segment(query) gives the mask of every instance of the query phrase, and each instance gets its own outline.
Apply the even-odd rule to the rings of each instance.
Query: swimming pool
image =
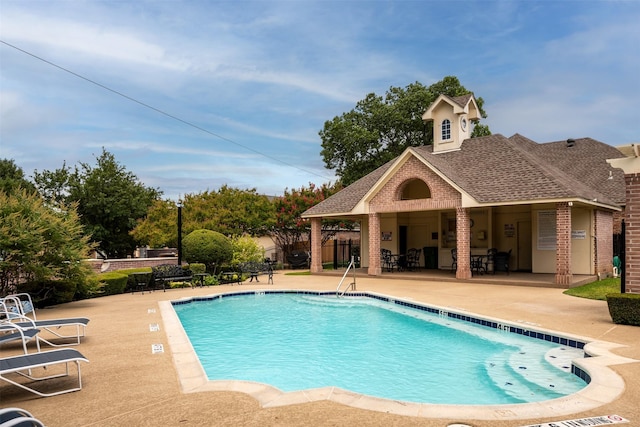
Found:
[[[401,401],[452,404],[479,405],[513,404],[553,399],[577,392],[589,382],[589,376],[570,361],[583,356],[584,342],[400,300],[366,293],[339,299],[322,292],[273,291],[269,292],[245,292],[174,302],[174,308],[210,380],[239,380],[270,384],[285,392],[333,386],[363,394]]]

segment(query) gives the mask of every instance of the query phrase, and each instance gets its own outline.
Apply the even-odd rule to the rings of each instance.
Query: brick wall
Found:
[[[622,211],[613,213],[613,229],[612,233],[615,234],[620,234],[621,232],[621,222],[622,220],[625,216],[625,212],[623,209]]]
[[[469,209],[467,208],[458,207],[456,210],[457,238],[457,264],[456,279],[468,279],[472,277],[470,262],[470,258],[471,254],[470,249],[470,220]],[[465,233],[464,230],[468,230]]]
[[[368,274],[377,276],[382,273],[380,256],[381,250],[381,246],[380,241],[381,237],[380,220],[380,215],[375,213],[371,213],[368,215],[369,237],[369,259]]]
[[[601,273],[612,273],[613,269],[612,259],[613,261],[613,216],[611,212],[596,210],[594,217],[594,234],[596,237],[594,252],[594,266],[596,274]]]
[[[317,273],[323,271],[322,260],[322,248],[321,244],[322,240],[321,230],[322,226],[322,218],[311,218],[311,262],[310,271],[313,273]]]
[[[626,247],[625,256],[625,264],[623,267],[626,283],[627,291],[640,290],[640,174],[634,173],[632,174],[625,174],[626,190],[626,199],[625,220],[626,230],[625,243]]]
[[[161,257],[159,258],[134,258],[120,259],[98,260],[88,260],[86,261],[96,273],[127,269],[150,267],[163,264],[172,264],[177,265],[177,257]]]
[[[557,237],[556,260],[556,284],[567,287],[571,285],[572,281],[571,264],[571,208],[568,202],[561,202],[556,204],[556,223]]]
[[[392,212],[406,212],[431,210],[452,209],[461,205],[461,194],[453,188],[443,179],[415,157],[411,156],[374,197],[370,203],[370,211],[379,213]],[[420,179],[426,183],[431,193],[431,199],[401,200],[403,184],[412,179]]]

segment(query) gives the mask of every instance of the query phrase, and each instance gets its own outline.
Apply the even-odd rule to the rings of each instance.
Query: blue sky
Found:
[[[293,188],[336,180],[332,171],[323,168],[319,133],[325,122],[351,109],[371,91],[381,95],[391,86],[405,86],[416,81],[429,85],[450,74],[458,77],[464,86],[484,98],[490,130],[508,136],[517,132],[540,143],[588,136],[615,146],[640,141],[640,108],[640,1],[173,1],[44,1],[0,0],[0,158],[13,159],[30,178],[34,170],[51,170],[84,162],[94,164],[103,147],[147,186],[158,188],[175,201],[181,194],[215,190],[224,184],[243,189],[256,188],[260,193],[276,195]],[[111,89],[105,89],[47,63],[42,59]]]

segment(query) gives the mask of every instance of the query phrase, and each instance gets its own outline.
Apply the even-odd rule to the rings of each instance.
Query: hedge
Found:
[[[128,279],[128,275],[116,272],[109,272],[107,273],[101,273],[99,276],[99,281],[104,284],[102,290],[104,295],[108,295],[123,294],[127,286]]]
[[[611,294],[607,294],[607,301],[610,314],[614,323],[627,325],[640,326],[640,294],[616,293]]]

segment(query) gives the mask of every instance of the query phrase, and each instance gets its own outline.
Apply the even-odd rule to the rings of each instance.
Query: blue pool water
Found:
[[[584,356],[580,349],[454,319],[443,313],[432,313],[367,297],[340,298],[305,294],[257,294],[226,297],[173,305],[209,380],[245,380],[269,384],[283,391],[292,391],[329,386],[334,386],[360,393],[389,399],[416,402],[454,404],[497,404],[534,402],[563,396],[580,390],[587,384],[571,372],[571,358]]]

